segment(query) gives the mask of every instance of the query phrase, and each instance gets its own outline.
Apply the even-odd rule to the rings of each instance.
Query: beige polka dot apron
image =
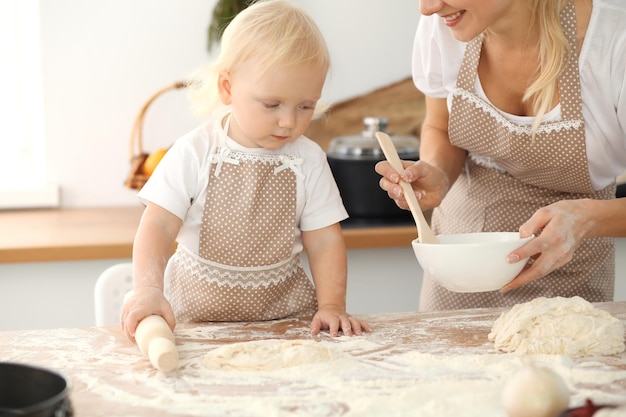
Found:
[[[446,234],[485,231],[516,231],[538,208],[560,200],[585,198],[608,199],[615,196],[615,184],[597,192],[593,191],[588,173],[577,54],[573,54],[567,70],[559,79],[560,102],[562,115],[559,121],[542,123],[533,140],[530,127],[513,123],[502,116],[491,104],[476,96],[474,88],[482,42],[481,36],[468,44],[453,96],[449,127],[450,142],[469,151],[465,170],[453,185],[440,207],[434,210],[432,220],[435,233]],[[439,310],[481,307],[509,306],[541,296],[580,296],[592,302],[612,301],[614,288],[614,240],[610,238],[591,238],[585,240],[575,253],[572,261],[543,278],[503,294],[498,291],[477,293],[453,293],[438,285],[425,275],[420,300],[420,310]],[[576,51],[576,25],[573,5],[569,4],[562,13],[561,20],[572,49]]]
[[[303,160],[291,156],[236,152],[224,147],[213,156],[197,255],[180,246],[173,257],[170,278],[170,300],[178,321],[247,321],[268,320],[294,316],[310,316],[315,313],[317,305],[314,288],[301,265],[299,255],[291,255],[295,237],[296,207],[296,175],[302,175],[299,166]]]

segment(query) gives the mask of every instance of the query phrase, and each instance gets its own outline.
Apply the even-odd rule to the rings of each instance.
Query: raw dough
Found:
[[[332,361],[346,356],[346,354],[332,349],[319,342],[311,340],[291,340],[269,339],[256,341],[235,343],[219,347],[209,352],[204,356],[203,363],[209,369],[252,371],[263,371],[274,370],[302,365],[312,364]]]
[[[525,303],[516,305],[509,311],[504,313],[496,320],[488,337],[498,350],[520,354],[561,354],[573,357],[608,355],[620,353],[625,350],[624,339],[624,326],[622,322],[605,311],[596,308],[590,303],[579,297],[565,298],[561,297],[551,298],[540,297]]]

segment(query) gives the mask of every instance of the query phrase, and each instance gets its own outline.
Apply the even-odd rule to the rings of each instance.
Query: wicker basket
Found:
[[[130,136],[130,171],[124,183],[125,187],[140,190],[146,182],[148,178],[144,173],[144,164],[149,154],[143,147],[143,122],[148,109],[157,98],[168,91],[187,87],[187,82],[177,82],[162,88],[153,94],[142,107],[135,119]]]

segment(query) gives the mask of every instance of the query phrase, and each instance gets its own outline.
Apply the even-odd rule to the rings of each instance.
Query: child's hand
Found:
[[[370,332],[371,328],[367,323],[363,322],[356,318],[351,316],[338,306],[334,306],[321,306],[313,318],[310,326],[312,334],[316,335],[322,330],[328,329],[331,336],[338,336],[340,329],[347,336],[357,335],[358,336],[362,334],[362,331]]]
[[[149,315],[159,315],[163,317],[173,331],[175,324],[175,318],[169,302],[165,298],[161,289],[157,287],[138,287],[125,298],[121,314],[121,324],[122,330],[128,339],[134,342],[135,331],[139,322]]]

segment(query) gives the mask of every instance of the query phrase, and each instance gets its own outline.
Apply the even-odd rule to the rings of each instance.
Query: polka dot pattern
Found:
[[[228,156],[238,162],[214,164],[209,180],[199,242],[199,255],[190,256],[179,250],[174,255],[170,280],[171,303],[178,321],[236,321],[265,320],[296,316],[314,315],[317,305],[314,288],[299,262],[299,257],[291,257],[295,237],[296,207],[296,174],[292,169],[274,170],[280,163],[278,156],[230,152]],[[219,165],[219,176],[214,174]]]
[[[272,264],[282,261],[291,255],[295,231],[296,183],[294,172],[287,169],[274,174],[275,164],[246,159],[239,160],[239,165],[224,163],[218,178],[211,174],[208,188],[199,245],[201,256],[209,260],[228,265],[247,267]]]
[[[245,280],[239,283],[233,283],[234,279],[207,279],[207,275],[203,274],[207,266],[199,258],[193,259],[177,251],[172,270],[170,289],[170,300],[177,320],[181,322],[198,321],[247,321],[268,320],[289,317],[304,317],[311,316],[317,311],[317,305],[314,287],[301,266],[298,257],[292,272],[278,280],[259,280],[253,285],[247,285]]]
[[[573,55],[567,70],[558,80],[562,115],[561,120],[543,123],[533,139],[530,127],[513,124],[487,103],[473,93],[477,67],[483,40],[478,38],[468,44],[454,94],[449,126],[449,135],[452,143],[484,158],[468,157],[465,170],[457,180],[441,205],[433,211],[432,226],[436,233],[463,233],[481,231],[516,231],[538,208],[560,200],[585,198],[608,199],[614,197],[614,185],[596,192],[592,189],[588,171],[577,55]],[[541,296],[580,296],[592,302],[612,301],[614,289],[614,240],[610,238],[593,238],[585,240],[576,252],[572,261],[545,277],[505,294],[498,291],[481,293],[456,293],[448,291],[425,275],[420,300],[420,310],[441,310],[486,307],[511,306]],[[571,2],[562,13],[562,23],[571,45],[575,48],[576,23],[573,5]],[[490,165],[484,159],[496,163]]]

